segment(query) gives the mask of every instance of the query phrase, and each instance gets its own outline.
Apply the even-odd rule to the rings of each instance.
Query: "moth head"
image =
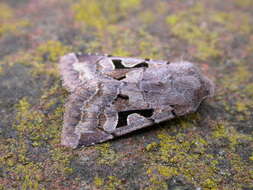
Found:
[[[189,97],[189,93],[191,90],[194,94],[198,93],[197,94],[204,99],[208,97],[212,97],[214,94],[214,86],[213,82],[206,77],[207,76],[202,75],[200,69],[192,63],[184,61],[180,61],[182,62],[176,62],[169,65],[171,67],[172,75],[174,75],[174,87],[176,87],[179,92],[188,92],[183,96],[188,97]]]
[[[73,65],[73,69],[78,72],[79,78],[81,81],[85,81],[90,80],[94,78],[94,74],[91,69],[87,64],[86,62],[78,62],[74,64]]]
[[[73,64],[73,69],[78,72],[81,73],[81,72],[85,72],[85,68],[83,63],[77,62]]]

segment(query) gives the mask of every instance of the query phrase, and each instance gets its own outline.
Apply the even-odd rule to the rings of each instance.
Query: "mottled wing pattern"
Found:
[[[187,62],[179,62],[171,63],[167,61],[163,61],[137,58],[128,58],[103,55],[87,55],[71,53],[62,57],[60,63],[60,68],[64,86],[68,89],[71,94],[67,103],[64,118],[64,123],[62,135],[62,144],[66,146],[75,148],[81,145],[88,146],[96,143],[103,142],[145,127],[196,111],[200,103],[205,99],[213,95],[214,89],[212,82],[200,73],[199,69],[191,63]]]

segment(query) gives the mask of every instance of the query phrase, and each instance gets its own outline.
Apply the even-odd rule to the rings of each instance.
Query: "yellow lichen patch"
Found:
[[[3,68],[1,64],[0,67],[0,76],[1,74],[2,72],[3,74]]]
[[[236,5],[243,8],[252,8],[253,6],[253,1],[251,0],[233,0]]]
[[[253,95],[253,83],[251,83],[246,86],[245,87],[243,91],[245,92],[247,96],[252,97]]]
[[[8,34],[14,32],[19,32],[20,29],[29,25],[29,22],[26,20],[18,20],[18,21],[14,19],[14,15],[13,11],[8,5],[4,3],[0,3],[0,36],[1,38],[4,34]]]
[[[138,36],[139,37],[142,39],[139,43],[137,51],[138,51],[139,56],[144,57],[149,57],[153,59],[157,59],[161,58],[162,55],[161,55],[163,51],[163,46],[162,48],[161,43],[158,38],[155,37],[148,33],[143,30],[140,30]]]
[[[20,135],[25,135],[29,134],[31,139],[38,141],[40,140],[40,130],[41,130],[43,126],[43,122],[45,119],[43,114],[36,111],[31,110],[31,106],[25,98],[20,100],[18,105],[16,106],[18,111],[17,112],[16,119],[18,122],[18,123],[15,127],[17,131],[18,131]],[[35,121],[31,123],[31,119],[33,121],[36,117],[36,120]]]
[[[252,76],[251,72],[247,63],[244,63],[239,62],[235,63],[234,71],[230,72],[230,73],[223,77],[221,82],[223,87],[228,90],[232,95],[233,93],[233,102],[232,104],[228,102],[224,102],[224,105],[227,111],[235,111],[235,110],[244,114],[245,115],[250,115],[250,110],[253,106],[253,101],[251,97],[252,97],[253,92],[252,83],[250,83]]]
[[[159,146],[158,143],[154,142],[153,142],[149,144],[148,144],[145,149],[148,151],[153,151],[154,150]]]
[[[232,150],[233,150],[238,143],[238,140],[241,139],[247,140],[251,141],[252,139],[251,137],[245,134],[240,133],[236,131],[233,127],[229,127],[229,124],[224,122],[220,122],[215,125],[214,126],[212,134],[212,137],[218,139],[223,138],[227,138],[230,142],[231,143],[230,146]]]
[[[252,162],[253,160],[253,152],[249,158]]]
[[[45,74],[49,76],[51,75],[54,76],[58,77],[59,75],[57,64],[57,63],[61,56],[71,51],[70,47],[63,44],[59,41],[54,41],[50,40],[39,45],[38,48],[30,52],[26,53],[27,52],[22,52],[22,53],[19,60],[22,64],[30,66],[32,66],[31,72],[32,72],[34,76],[41,74]]]
[[[179,174],[176,168],[165,166],[158,166],[157,169],[160,175],[161,174],[162,176],[169,177],[175,176]]]
[[[250,108],[253,108],[253,101],[251,97],[253,96],[253,83],[251,83],[246,86],[245,87],[243,90],[243,94],[244,92],[247,97],[245,101],[246,106]]]
[[[234,81],[238,84],[240,84],[247,81],[248,80],[249,80],[252,75],[248,68],[245,64],[239,64],[238,62],[238,66],[236,70],[232,75],[233,75],[233,81]]]
[[[161,190],[159,189],[163,190],[168,189],[168,185],[162,180],[157,170],[158,169],[156,168],[160,166],[153,166],[147,169],[146,173],[149,177],[150,183],[152,184],[148,185],[150,186],[144,189],[146,190]]]
[[[100,42],[104,45],[100,48],[105,52],[111,52],[112,55],[123,56],[133,56],[150,58],[155,59],[161,58],[163,52],[163,48],[161,45],[161,43],[157,37],[151,35],[147,32],[143,30],[132,31],[132,30],[125,28],[117,27],[114,25],[107,27],[107,31],[106,36],[108,37]]]
[[[245,34],[249,34],[250,33],[252,29],[251,22],[251,17],[248,15],[241,13],[236,14],[233,12],[234,13],[220,12],[215,12],[211,18],[211,20],[215,22],[225,26],[228,31]],[[239,30],[238,31],[238,26],[241,29]]]
[[[223,86],[231,91],[237,91],[241,88],[241,84],[248,82],[248,81],[251,77],[252,76],[250,70],[249,72],[248,66],[244,63],[236,63],[236,67],[235,70],[227,75],[224,76],[222,81],[221,81]]]
[[[22,179],[21,189],[32,189],[37,190],[41,189],[40,182],[42,179],[42,174],[41,176],[42,171],[42,167],[39,164],[27,163],[27,165],[17,164],[13,169],[13,173],[17,174],[19,177],[21,181]]]
[[[218,190],[217,185],[214,181],[210,179],[206,179],[202,184],[204,188],[204,189],[217,190]]]
[[[253,47],[253,35],[251,35],[249,39],[249,44],[248,42],[246,49],[246,53],[247,51],[249,55],[252,55]]]
[[[122,181],[115,176],[109,176],[105,178],[100,178],[102,177],[95,176],[93,181],[94,187],[95,189],[112,190],[121,189],[125,189],[123,184]]]
[[[13,17],[13,12],[11,8],[6,4],[4,3],[0,3],[0,11],[1,9],[0,14],[0,18],[1,20],[8,19],[9,19]]]
[[[189,9],[180,11],[167,17],[166,20],[167,24],[170,26],[170,30],[173,34],[181,39],[186,40],[189,44],[191,49],[195,47],[195,51],[191,50],[196,56],[198,58],[206,60],[206,59],[219,56],[223,53],[222,47],[223,45],[220,38],[228,33],[233,32],[237,34],[249,34],[252,30],[252,23],[250,15],[241,12],[237,14],[219,11],[215,11],[211,9],[206,9],[201,3],[197,3]]]
[[[104,183],[104,179],[97,176],[94,178],[94,183],[96,187],[101,187]]]
[[[164,131],[162,131],[157,135],[160,140],[158,153],[154,155],[152,154],[151,158],[157,160],[162,161],[163,164],[154,164],[147,169],[147,173],[150,177],[150,183],[154,186],[159,185],[160,189],[166,189],[166,183],[164,183],[164,179],[169,179],[175,177],[179,175],[183,175],[188,182],[194,184],[198,186],[201,185],[205,189],[211,188],[212,189],[218,189],[218,185],[220,181],[217,177],[217,167],[218,161],[211,155],[205,153],[208,143],[204,138],[198,135],[191,136],[185,136],[185,134],[179,133],[174,136],[169,135]]]
[[[55,62],[59,60],[59,57],[65,54],[70,50],[69,47],[68,47],[64,45],[59,41],[55,41],[51,40],[42,44],[38,47],[36,51],[38,54],[38,58],[40,61],[44,57],[50,61]]]
[[[74,5],[73,10],[74,8],[76,20],[82,22],[86,24],[94,27],[100,30],[106,25],[106,18],[103,16],[101,11],[96,2],[94,1],[88,3],[86,0],[83,0]]]
[[[57,0],[46,0],[47,4],[30,1],[4,1],[0,3],[0,40],[2,60],[0,64],[1,85],[8,88],[1,89],[0,112],[2,117],[0,123],[0,189],[136,189],[165,190],[174,188],[189,189],[180,183],[192,184],[194,189],[249,189],[253,187],[253,174],[252,135],[250,126],[252,125],[253,91],[251,59],[253,50],[252,19],[253,0],[209,1],[187,1],[183,0],[169,1],[160,0],[149,2],[138,0],[91,0],[63,0],[60,5]],[[144,57],[156,59],[173,58],[186,53],[187,59],[194,61],[202,59],[213,72],[216,81],[218,97],[202,105],[199,112],[161,124],[155,131],[143,134],[146,138],[131,138],[74,150],[64,148],[60,145],[62,122],[67,92],[62,89],[56,64],[60,56],[71,51],[71,47],[62,42],[72,43],[75,50],[83,50],[87,53],[106,53],[114,55]],[[15,73],[19,67],[11,67],[21,65],[36,75],[24,77],[18,75],[22,70]],[[35,89],[28,93],[25,85],[29,85],[29,80],[34,80]],[[28,95],[30,96],[21,100],[16,106],[12,107],[12,100]],[[177,187],[171,187],[170,183],[175,183],[182,179]],[[15,110],[9,120],[8,109]],[[71,15],[64,15],[67,9],[72,9]],[[42,92],[41,97],[37,97],[39,87]],[[24,18],[34,24],[28,26]],[[51,32],[52,36],[45,35],[44,31]],[[80,160],[78,154],[86,155]],[[134,147],[135,151],[130,150]]]
[[[244,162],[240,157],[238,154],[231,153],[231,164],[232,168],[235,172],[235,174],[233,178],[240,188],[242,188],[242,184],[252,184],[253,177],[252,174],[252,169],[253,171],[252,165],[246,164]]]
[[[112,24],[116,22],[123,17],[124,17],[132,11],[137,9],[141,2],[141,0],[132,0],[128,1],[112,0],[114,1],[108,0],[102,1],[96,0],[92,1],[84,0],[79,0],[73,7],[74,13],[75,11],[75,16],[76,20],[88,26],[94,27],[95,28],[99,31],[106,30],[106,28],[108,24]]]
[[[219,138],[227,136],[224,134],[227,134],[227,130],[226,132],[227,128],[226,130],[225,125],[224,123],[219,123],[215,126],[215,130],[214,130],[212,135],[213,135],[214,138]]]
[[[162,133],[158,134],[158,136],[160,140],[160,150],[159,148],[160,155],[160,159],[162,159],[164,161],[174,163],[180,163],[182,160],[187,159],[187,153],[193,145],[194,146],[205,146],[206,142],[201,138],[189,139],[187,141],[187,137],[184,134],[180,133],[177,134],[177,136],[172,136]],[[194,155],[197,156],[199,155]]]
[[[247,111],[247,107],[248,107],[246,103],[240,100],[236,102],[236,107],[237,111],[242,112],[243,112]]]
[[[55,85],[43,94],[36,109],[28,102],[27,98],[22,98],[16,106],[16,123],[14,126],[17,131],[17,137],[14,139],[10,139],[10,143],[3,147],[0,146],[1,152],[10,152],[4,156],[0,155],[0,167],[3,163],[3,167],[12,175],[15,176],[15,184],[24,189],[43,189],[45,184],[40,182],[48,178],[53,178],[63,176],[67,176],[73,172],[73,170],[70,166],[70,162],[74,155],[72,151],[59,146],[60,138],[61,124],[63,111],[62,104],[56,108],[52,109],[56,103],[55,99],[57,98],[58,102],[63,99],[59,86]],[[31,149],[36,150],[41,147],[46,148],[51,147],[50,151],[41,154],[43,162],[39,161],[36,154],[31,153]]]
[[[9,25],[8,26],[5,22],[13,17],[13,13],[10,7],[3,3],[0,3],[0,24],[1,22],[0,29],[0,38],[1,36],[1,35],[8,31],[12,28],[9,23]]]
[[[115,26],[109,26],[107,29],[107,34],[109,38],[108,38],[106,42],[105,41],[106,46],[103,47],[103,51],[107,52],[111,52],[114,55],[125,56],[129,56],[137,49],[133,47],[135,35],[129,30],[122,29]]]
[[[143,23],[148,24],[148,25],[153,23],[155,20],[155,14],[150,10],[146,10],[144,11],[139,14],[139,18]]]
[[[210,57],[214,57],[218,56],[222,53],[221,52],[218,47],[218,35],[216,32],[208,30],[208,26],[201,24],[201,23],[199,18],[203,16],[206,14],[204,10],[205,10],[201,4],[197,4],[196,6],[191,9],[186,11],[182,11],[176,14],[168,16],[165,21],[170,25],[170,29],[172,33],[182,39],[187,41],[190,45],[193,45],[196,49],[197,51],[195,56],[201,59],[206,59]]]
[[[117,161],[120,157],[120,155],[116,154],[116,152],[111,148],[109,143],[106,143],[96,146],[96,149],[99,151],[100,155],[98,159],[98,163],[104,165],[102,164],[111,165],[117,162]]]
[[[55,170],[63,175],[68,175],[72,173],[73,171],[74,170],[70,167],[71,159],[73,158],[73,154],[67,149],[60,147],[56,147],[58,148],[54,148],[51,152],[52,159],[53,163],[51,167],[57,169]]]
[[[41,121],[41,116],[38,117],[38,122],[30,122],[28,121],[36,119],[31,110],[31,106],[25,98],[19,101],[19,104],[15,107],[17,107],[17,124],[14,126],[17,130],[18,134],[16,138],[7,139],[7,143],[0,147],[1,152],[6,154],[2,156],[0,153],[0,162],[1,167],[7,171],[9,175],[13,176],[12,180],[8,185],[12,187],[19,187],[22,189],[42,189],[46,187],[40,183],[43,179],[43,164],[36,162],[31,159],[31,155],[29,152],[30,146],[25,138],[31,134],[31,138],[34,137],[34,131],[38,129],[38,126]],[[34,124],[34,130],[33,129]]]
[[[108,178],[104,188],[106,190],[113,190],[120,189],[126,189],[124,188],[123,188],[122,183],[121,179],[120,181],[116,176],[108,176]]]

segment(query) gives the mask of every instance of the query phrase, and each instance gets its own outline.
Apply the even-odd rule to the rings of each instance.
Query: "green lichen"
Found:
[[[193,6],[186,10],[179,11],[175,14],[170,15],[166,19],[167,24],[169,24],[172,34],[188,42],[191,48],[195,48],[195,50],[189,49],[190,52],[194,53],[196,57],[205,60],[209,58],[219,57],[223,53],[222,48],[223,44],[220,43],[220,38],[230,32],[234,32],[239,35],[246,34],[250,34],[252,30],[251,16],[247,14],[240,12],[236,14],[234,13],[219,11],[213,11],[211,8],[210,10],[204,7],[202,3],[197,3]],[[237,29],[240,28],[240,30]]]
[[[216,190],[218,190],[217,185],[218,184],[214,183],[216,182],[211,179],[206,179],[202,184],[205,189]]]
[[[149,155],[153,162],[152,166],[148,167],[147,171],[152,189],[166,189],[167,187],[165,181],[173,177],[182,176],[190,183],[200,186],[204,189],[219,189],[221,188],[220,184],[223,178],[226,178],[226,175],[220,173],[219,164],[219,158],[215,157],[211,154],[207,154],[207,150],[209,149],[213,142],[209,142],[208,139],[228,139],[229,145],[227,150],[234,156],[231,161],[233,170],[237,171],[239,176],[243,174],[242,169],[246,167],[239,156],[234,152],[236,151],[235,147],[240,143],[240,139],[246,140],[250,142],[253,140],[249,135],[245,135],[238,132],[233,128],[229,127],[225,122],[213,126],[213,132],[210,134],[206,134],[205,137],[197,134],[192,135],[188,135],[178,132],[174,135],[169,134],[164,130],[158,133],[158,137],[161,141],[155,146],[159,148],[156,154]],[[237,177],[233,177],[234,182],[232,186],[221,186],[228,189],[234,185],[238,188],[240,188],[242,183],[249,184],[249,180],[251,179],[251,173],[246,174],[237,179]],[[183,120],[178,124],[187,123],[189,122]],[[191,130],[191,128],[180,128],[181,131],[186,129]]]
[[[4,34],[5,35],[12,33],[17,33],[23,28],[28,26],[29,24],[30,23],[26,20],[21,20],[21,19],[17,21],[15,19],[13,10],[6,4],[4,3],[0,3],[0,24],[1,22],[0,29],[0,36],[1,38]]]
[[[248,111],[247,110],[247,104],[245,102],[239,101],[236,103],[236,107],[237,111],[242,112]]]
[[[159,143],[153,142],[151,143],[146,146],[146,150],[148,151],[152,151],[155,150],[159,145],[157,144]]]
[[[170,25],[170,29],[173,34],[184,40],[185,40],[191,45],[195,46],[196,50],[196,57],[200,58],[201,59],[206,59],[210,57],[215,57],[220,56],[221,52],[218,47],[218,35],[216,32],[208,30],[207,26],[202,26],[200,18],[206,14],[205,10],[201,3],[199,3],[190,9],[186,11],[181,11],[174,15],[171,15],[166,18],[166,22]]]
[[[249,136],[238,132],[233,128],[227,126],[230,124],[222,122],[224,123],[218,123],[218,124],[214,126],[214,129],[212,133],[212,137],[216,139],[225,138],[227,138],[230,142],[231,149],[232,149],[239,143],[238,140],[242,139],[251,141],[253,139]]]
[[[75,16],[76,20],[88,26],[94,27],[96,29],[100,32],[101,32],[106,29],[109,24],[111,24],[115,23],[120,19],[121,19],[126,16],[129,12],[130,10],[130,12],[137,9],[140,4],[142,0],[137,0],[123,1],[115,0],[111,1],[105,0],[107,1],[102,1],[96,0],[91,2],[86,0],[79,0],[73,7],[74,13],[75,11]]]
[[[252,0],[232,0],[228,3],[204,0],[194,3],[185,3],[185,1],[174,1],[170,3],[160,0],[147,2],[138,0],[126,1],[115,0],[111,1],[64,0],[60,4],[53,0],[35,4],[32,0],[20,6],[12,1],[0,2],[0,45],[7,52],[14,35],[23,41],[18,51],[4,56],[0,64],[1,89],[0,98],[2,118],[11,122],[0,122],[0,189],[146,189],[169,189],[173,179],[183,179],[182,183],[190,184],[203,190],[218,189],[230,190],[234,189],[253,188],[253,179],[252,130],[253,84],[251,60],[253,47],[252,41]],[[72,51],[72,44],[77,51],[109,53],[113,55],[147,57],[156,59],[173,58],[186,54],[187,59],[207,62],[202,68],[213,76],[216,86],[216,95],[214,99],[202,105],[197,113],[162,124],[156,130],[135,134],[117,141],[74,150],[62,147],[60,143],[62,122],[67,92],[62,89],[57,66],[59,56]],[[34,95],[34,91],[27,92],[15,81],[23,78],[18,76],[12,78],[8,77],[10,67],[17,64],[26,65],[34,75],[29,80],[44,84],[41,96]],[[20,97],[18,104],[12,107],[13,100]],[[44,35],[44,31],[51,32],[53,36]],[[83,155],[82,162],[78,163],[79,155]],[[13,85],[15,96],[10,93]],[[46,14],[49,10],[55,10],[49,14]],[[10,115],[8,110],[15,110]],[[65,12],[71,13],[66,17]],[[181,186],[172,188],[185,188]]]
[[[253,6],[253,2],[250,0],[233,0],[236,5],[243,8],[252,8]]]
[[[8,19],[13,18],[13,12],[11,8],[6,4],[5,3],[1,3],[0,6],[0,11],[1,9],[0,15],[0,19]]]
[[[74,172],[70,166],[73,155],[72,151],[59,146],[63,109],[63,105],[58,103],[60,105],[53,109],[52,106],[55,107],[56,102],[63,100],[63,95],[59,85],[55,85],[43,94],[39,102],[40,109],[32,107],[27,98],[22,98],[16,106],[16,123],[14,126],[18,134],[16,139],[10,139],[10,144],[5,144],[0,150],[8,153],[0,156],[1,166],[12,175],[15,176],[15,180],[9,185],[17,185],[23,189],[45,189],[45,184],[41,182],[47,179],[63,176],[67,176]],[[31,151],[33,148],[42,148],[46,149],[50,148],[52,150],[43,153],[41,158],[46,157],[46,159],[42,162],[36,159]]]
[[[155,167],[151,167],[147,170],[146,174],[149,176],[149,180],[151,184],[146,188],[144,189],[147,190],[164,190],[168,189],[168,186],[165,181],[161,179],[161,178],[158,173],[157,175],[157,169]],[[167,172],[167,169],[166,170]]]
[[[0,63],[0,75],[3,74],[4,70],[2,65]]]
[[[225,26],[228,31],[230,31],[240,33],[244,33],[248,34],[251,32],[252,28],[251,26],[250,15],[245,14],[241,13],[236,14],[234,13],[220,12],[216,12],[212,18],[211,19],[215,22]],[[238,32],[238,28],[240,25],[240,29]]]
[[[245,88],[244,91],[248,96],[253,96],[253,83],[248,84]]]
[[[104,182],[104,179],[97,176],[94,178],[94,183],[96,187],[100,187],[103,186]]]
[[[41,62],[43,59],[43,58],[49,61],[54,62],[58,61],[60,56],[61,56],[65,54],[70,51],[70,48],[64,45],[59,41],[55,41],[51,40],[41,44],[37,49],[36,52],[38,54],[38,58]]]
[[[252,154],[249,158],[252,162],[253,160],[253,152]]]
[[[123,188],[122,183],[122,181],[120,180],[115,176],[108,176],[108,180],[104,188],[106,190],[113,190],[122,189],[122,190],[126,188]]]
[[[117,176],[110,176],[112,175],[108,176],[104,178],[103,178],[96,176],[94,177],[93,182],[94,186],[93,189],[98,189],[109,190],[113,190],[122,189],[122,190],[126,189],[121,180],[116,177]]]
[[[163,177],[168,177],[177,176],[179,174],[177,169],[173,167],[163,166],[158,166],[157,169],[160,175],[165,176]]]
[[[250,98],[252,94],[251,82],[252,78],[251,73],[247,64],[248,63],[239,62],[235,62],[234,65],[234,70],[225,76],[223,77],[221,82],[222,84],[229,92],[234,94],[236,96],[230,98],[230,102],[224,102],[224,106],[225,106],[227,111],[231,112],[235,112],[236,111],[242,114],[247,117],[250,115],[250,108],[252,107],[253,103],[252,98]]]
[[[105,144],[97,145],[96,148],[98,151],[100,155],[98,158],[98,164],[105,165],[103,164],[110,165],[111,165],[117,162],[120,157],[120,155],[118,154],[111,148],[109,143],[103,143]]]
[[[146,10],[142,12],[139,14],[139,19],[143,21],[142,22],[146,24],[146,25],[150,25],[150,24],[154,23],[156,16],[151,10]]]
[[[34,76],[43,75],[50,76],[59,77],[59,73],[58,69],[57,64],[61,56],[62,56],[71,51],[71,47],[65,45],[58,41],[57,41],[50,40],[40,44],[36,49],[29,52],[22,52],[19,57],[19,62],[20,62],[25,65],[32,67],[31,71],[33,75]]]

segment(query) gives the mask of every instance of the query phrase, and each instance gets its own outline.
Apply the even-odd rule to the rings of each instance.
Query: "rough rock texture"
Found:
[[[214,94],[214,87],[210,80],[203,76],[197,68],[191,63],[183,61],[179,62],[157,61],[156,60],[96,55],[78,55],[71,53],[62,57],[60,61],[60,69],[63,80],[63,84],[71,93],[69,100],[66,104],[66,110],[64,116],[64,125],[62,135],[62,145],[75,148],[79,145],[89,146],[96,143],[103,142],[145,127],[160,123],[161,122],[196,111],[201,102]]]
[[[247,0],[154,0],[9,0],[0,0],[0,190],[28,189],[79,190],[210,190],[251,190],[253,186],[253,54],[253,0]],[[202,73],[215,83],[215,97],[203,101],[196,112],[148,127],[94,146],[73,149],[61,145],[61,138],[66,102],[75,100],[62,84],[61,76],[58,69],[60,57],[69,52],[90,52],[107,53],[124,57],[139,57],[175,61],[188,60],[198,67]],[[121,74],[117,72],[119,79]]]

